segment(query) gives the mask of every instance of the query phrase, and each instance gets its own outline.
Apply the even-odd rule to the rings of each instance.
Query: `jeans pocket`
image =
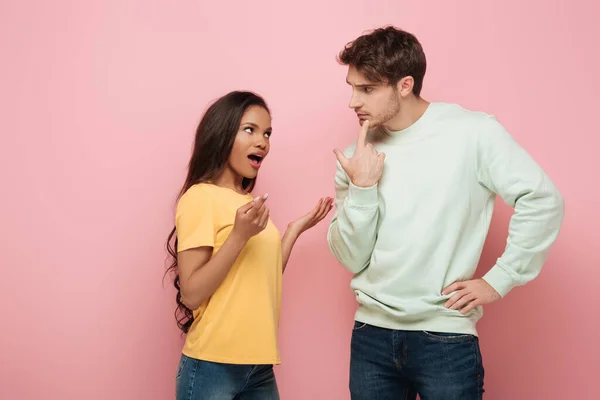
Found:
[[[422,333],[429,339],[444,342],[465,342],[470,341],[476,339],[476,336],[471,334],[454,333],[440,332],[424,331],[423,329]]]
[[[182,354],[181,357],[179,364],[177,369],[176,378],[180,378],[185,368],[185,366],[187,362],[188,357]]]
[[[355,320],[354,325],[352,330],[354,331],[358,331],[363,329],[368,326],[368,325],[369,324],[358,321],[356,321]]]

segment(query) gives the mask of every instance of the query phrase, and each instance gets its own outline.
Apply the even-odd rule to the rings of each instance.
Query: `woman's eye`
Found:
[[[244,128],[244,132],[245,131],[249,133],[253,133],[253,128],[251,127],[248,127]]]
[[[264,135],[265,137],[269,138],[271,136],[271,132],[265,132]]]

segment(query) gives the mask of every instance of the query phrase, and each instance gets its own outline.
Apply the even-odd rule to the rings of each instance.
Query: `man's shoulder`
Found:
[[[503,128],[495,115],[484,111],[467,108],[455,103],[437,103],[436,123],[444,129],[462,133],[467,135],[466,138],[473,138],[472,134],[479,135],[485,132],[497,130]]]
[[[456,103],[440,102],[432,103],[435,108],[438,119],[447,120],[455,120],[463,122],[483,122],[491,119],[495,119],[493,115],[483,111],[468,108]]]

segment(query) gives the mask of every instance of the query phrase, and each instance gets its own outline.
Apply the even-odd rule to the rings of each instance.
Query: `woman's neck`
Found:
[[[243,177],[233,171],[229,168],[226,168],[222,173],[210,181],[215,185],[231,189],[239,193],[244,194],[247,192],[243,187]]]

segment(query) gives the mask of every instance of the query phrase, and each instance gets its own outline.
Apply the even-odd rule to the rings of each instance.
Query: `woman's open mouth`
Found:
[[[248,156],[249,161],[251,166],[256,169],[259,169],[264,158],[265,157],[260,155],[254,154],[252,154]]]

